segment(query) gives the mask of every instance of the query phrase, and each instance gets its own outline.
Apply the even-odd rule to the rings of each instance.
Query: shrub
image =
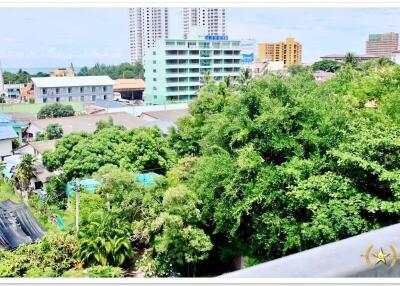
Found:
[[[62,277],[77,278],[113,278],[124,277],[124,271],[122,268],[109,266],[94,266],[84,269],[72,269],[67,271],[63,273]]]

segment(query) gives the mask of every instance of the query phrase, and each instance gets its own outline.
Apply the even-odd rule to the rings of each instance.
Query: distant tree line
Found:
[[[122,63],[118,65],[108,65],[98,63],[91,67],[83,66],[76,75],[81,76],[86,76],[109,75],[112,79],[125,78],[144,78],[144,68],[142,64],[138,63],[133,65],[128,63]],[[35,74],[30,74],[30,73],[19,68],[18,72],[14,73],[6,71],[3,74],[4,82],[7,84],[19,84],[28,83],[32,77],[46,77],[51,76],[47,73],[39,72]]]
[[[96,63],[94,67],[90,68],[86,67],[86,66],[81,68],[78,74],[80,76],[86,76],[109,75],[112,79],[125,78],[144,78],[144,68],[142,64],[138,63],[133,65],[128,63],[122,63],[118,65],[108,65]]]
[[[41,72],[39,72],[35,74],[31,74],[26,71],[19,69],[17,73],[8,72],[8,71],[3,72],[4,83],[7,84],[19,84],[28,83],[32,77],[47,77],[50,75],[49,74]]]

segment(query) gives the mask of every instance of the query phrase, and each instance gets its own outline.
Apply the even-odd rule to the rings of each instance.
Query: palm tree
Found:
[[[24,154],[21,161],[16,170],[16,176],[20,184],[21,191],[26,195],[28,191],[29,187],[29,182],[33,175],[35,158],[30,154]]]
[[[344,60],[345,65],[349,65],[353,67],[356,67],[358,64],[358,60],[355,55],[354,53],[349,52],[347,53],[346,54]]]
[[[209,71],[206,71],[204,74],[203,80],[204,84],[206,84],[210,82],[211,80],[211,75]]]
[[[251,79],[251,70],[248,68],[243,68],[240,77],[240,81],[245,84],[246,83]]]
[[[226,76],[224,79],[225,84],[227,88],[230,88],[232,85],[232,77],[230,76]]]

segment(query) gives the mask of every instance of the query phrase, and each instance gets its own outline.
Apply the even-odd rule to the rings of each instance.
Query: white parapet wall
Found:
[[[139,116],[143,113],[146,112],[157,111],[174,110],[187,109],[188,107],[188,103],[178,103],[180,104],[175,104],[157,105],[137,106],[133,106],[132,111],[133,115],[135,116]]]

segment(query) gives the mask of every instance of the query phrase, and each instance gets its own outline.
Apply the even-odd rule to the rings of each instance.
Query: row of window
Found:
[[[217,64],[234,64],[234,63],[238,64],[240,63],[240,59],[178,59],[169,59],[165,61],[167,65],[186,64],[194,64],[209,65],[212,63]]]
[[[107,95],[105,95],[97,97],[96,95],[92,95],[91,97],[91,101],[95,101],[100,98],[104,100],[107,100]],[[45,103],[49,100],[48,99],[46,96],[42,99],[44,104]],[[73,101],[73,97],[71,96],[68,97],[68,102],[72,102]],[[80,96],[80,101],[84,102],[85,100],[85,96]],[[61,100],[61,98],[60,97],[56,97],[55,100],[55,102],[60,102]]]
[[[48,94],[48,91],[54,91],[55,89],[55,94],[59,94],[61,90],[65,89],[63,88],[42,88],[42,94]],[[90,87],[79,87],[80,94],[81,93],[91,90],[92,92],[96,92],[96,89],[99,90],[98,87],[94,86]],[[104,92],[105,92],[109,89],[108,88],[107,86],[102,86],[100,90],[101,90]],[[67,89],[66,87],[67,93],[72,93],[73,89],[72,87],[68,87]]]
[[[212,72],[218,73],[219,72],[239,72],[241,68],[239,67],[227,67],[223,68],[205,68],[201,69],[197,68],[193,68],[187,69],[189,68],[175,69],[166,69],[166,73],[169,74],[178,74],[190,72],[191,73],[203,73],[207,71]],[[157,79],[153,77],[153,81],[157,81]]]
[[[206,54],[210,55],[211,53],[214,55],[223,55],[221,54],[228,55],[240,55],[240,50],[166,50],[165,53],[167,55],[193,55]]]

